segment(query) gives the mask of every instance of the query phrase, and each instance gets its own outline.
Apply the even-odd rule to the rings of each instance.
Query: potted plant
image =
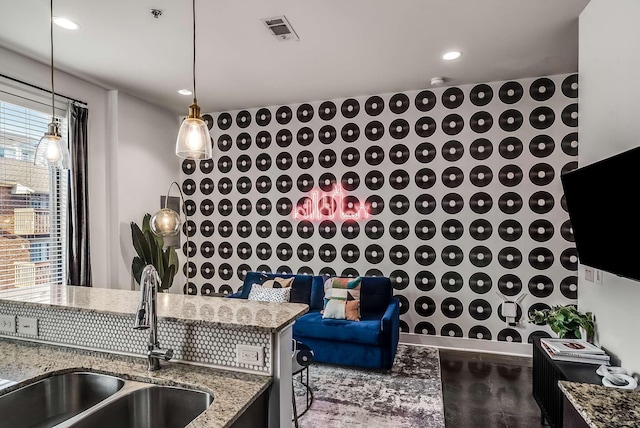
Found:
[[[555,305],[551,309],[535,310],[530,314],[529,321],[538,325],[547,324],[561,338],[574,338],[583,339],[581,329],[582,329],[586,335],[585,341],[593,338],[595,330],[595,324],[592,312],[580,313],[575,305]]]
[[[157,271],[161,281],[160,291],[168,291],[172,284],[176,273],[179,267],[178,257],[174,247],[169,247],[164,249],[164,240],[162,236],[157,236],[152,232],[149,224],[151,215],[148,213],[144,216],[141,229],[135,222],[131,222],[132,242],[137,254],[132,261],[132,272],[137,283],[140,284],[140,280],[143,269],[149,264],[154,266]]]

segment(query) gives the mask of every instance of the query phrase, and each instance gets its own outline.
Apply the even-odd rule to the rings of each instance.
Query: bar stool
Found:
[[[295,428],[299,428],[298,422],[298,418],[305,414],[308,410],[313,401],[313,392],[310,388],[309,383],[309,366],[313,361],[313,350],[302,342],[293,339],[292,364],[292,389],[294,389],[294,382],[300,383],[305,389],[306,406],[302,412],[298,415],[295,392],[292,393],[293,417]],[[299,374],[300,376],[300,381],[294,377]]]

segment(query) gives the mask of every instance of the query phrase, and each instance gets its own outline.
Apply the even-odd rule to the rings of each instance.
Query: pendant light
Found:
[[[53,14],[53,0],[50,0],[50,60],[52,108],[52,112],[51,121],[48,125],[48,130],[40,140],[37,147],[34,161],[35,165],[53,167],[59,169],[70,169],[70,157],[67,145],[62,139],[60,133],[58,123],[55,117],[55,98],[54,75]]]
[[[192,0],[193,28],[193,103],[189,108],[189,114],[183,121],[179,130],[176,143],[176,156],[189,159],[212,159],[212,149],[211,138],[206,124],[200,115],[200,108],[197,103],[196,88],[195,66],[196,60],[196,29],[195,0]]]

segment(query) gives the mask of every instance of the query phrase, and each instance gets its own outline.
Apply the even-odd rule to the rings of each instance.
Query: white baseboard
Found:
[[[527,343],[519,343],[495,341],[453,337],[426,335],[411,333],[400,333],[400,343],[414,345],[432,346],[438,348],[477,352],[482,352],[530,358],[532,357],[532,345]]]

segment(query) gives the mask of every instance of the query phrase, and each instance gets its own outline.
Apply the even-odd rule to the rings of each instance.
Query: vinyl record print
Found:
[[[451,214],[457,214],[463,209],[464,205],[464,201],[460,195],[456,193],[449,193],[443,197],[441,204],[442,208],[446,213]]]
[[[561,231],[561,235],[566,241],[571,242],[575,242],[575,238],[574,238],[572,226],[570,220],[566,220],[561,226],[560,231]]]
[[[522,154],[524,147],[522,141],[515,137],[507,137],[500,142],[499,147],[499,152],[502,157],[509,160],[514,159],[518,157]]]
[[[449,241],[456,240],[462,237],[464,233],[464,227],[462,223],[458,220],[454,219],[449,219],[444,222],[441,227],[441,232],[443,237]]]
[[[504,83],[499,90],[499,97],[502,102],[506,104],[513,104],[518,102],[522,99],[524,92],[522,85],[520,83],[513,81]]]
[[[484,138],[480,138],[473,141],[470,147],[470,153],[473,158],[477,160],[484,160],[488,159],[491,155],[493,151],[493,146],[490,140]]]
[[[315,184],[314,181],[313,177],[309,174],[303,174],[298,177],[296,181],[296,185],[299,191],[303,192],[309,192],[313,189]]]
[[[545,186],[551,183],[555,176],[555,172],[552,166],[546,163],[539,163],[533,166],[532,166],[529,172],[529,178],[532,183],[538,186]]]
[[[201,223],[200,228],[200,233],[205,237],[209,237],[213,235],[215,231],[214,223],[209,220],[206,220]]]
[[[423,296],[416,299],[414,306],[416,313],[420,316],[424,317],[428,317],[434,314],[437,307],[435,301],[429,297]]]
[[[451,87],[443,92],[441,101],[444,106],[449,109],[455,109],[461,106],[464,100],[464,95],[463,91],[459,88],[455,87]]]
[[[428,138],[434,134],[437,128],[435,120],[429,116],[425,116],[417,120],[415,124],[414,129],[417,135],[424,138]]]
[[[491,316],[492,312],[492,308],[490,304],[486,300],[480,299],[476,299],[471,301],[469,305],[469,313],[471,317],[477,320],[486,320]]]
[[[575,248],[567,248],[561,253],[560,258],[560,262],[563,267],[567,270],[572,271],[577,271],[578,267],[578,257],[577,252]]]
[[[385,205],[383,200],[380,196],[376,195],[372,195],[367,198],[365,204],[368,208],[369,214],[372,215],[376,215],[381,214],[384,210]]]
[[[490,249],[485,246],[477,246],[473,247],[469,253],[469,260],[474,266],[479,267],[486,267],[491,263],[493,256]]]
[[[382,123],[378,121],[372,121],[367,124],[365,128],[365,136],[371,141],[376,141],[380,139],[384,136],[385,129]]]
[[[307,239],[314,235],[314,224],[310,221],[305,220],[299,222],[296,228],[298,236],[304,239]]]
[[[194,160],[189,159],[185,159],[182,163],[182,170],[184,174],[189,175],[193,174],[195,172],[196,168],[196,164]]]
[[[212,172],[214,168],[215,164],[213,160],[211,159],[208,159],[204,160],[200,160],[199,165],[200,171],[204,173],[204,174],[208,174]]]
[[[266,131],[260,131],[256,136],[256,145],[261,149],[267,149],[271,144],[272,139],[270,133]]]
[[[304,170],[308,169],[312,166],[314,162],[314,158],[313,153],[307,150],[302,150],[304,151],[299,152],[296,158],[296,162],[299,168]]]
[[[542,247],[538,247],[533,249],[529,254],[528,259],[529,263],[534,269],[541,270],[545,270],[549,268],[554,262],[554,256],[552,252],[547,248]]]
[[[437,99],[435,95],[432,91],[428,90],[424,90],[417,94],[414,101],[415,106],[419,111],[423,112],[427,112],[433,109],[436,105]]]
[[[233,233],[234,229],[232,224],[229,221],[226,220],[222,221],[218,224],[218,232],[221,237],[226,238],[230,237]]]
[[[564,79],[561,86],[562,92],[566,97],[571,98],[578,98],[578,74],[574,74],[569,76]]]
[[[472,291],[477,294],[485,294],[491,290],[492,286],[492,281],[490,276],[483,272],[479,272],[472,275],[469,280],[469,286]]]
[[[217,146],[220,152],[225,152],[232,148],[233,144],[231,137],[227,134],[222,134],[218,139]]]
[[[288,216],[291,214],[293,207],[291,200],[285,197],[283,197],[278,200],[276,204],[276,211],[282,216]]]
[[[307,127],[303,127],[298,130],[298,131],[296,135],[296,139],[298,143],[302,146],[306,146],[310,145],[313,141],[314,137],[314,133],[312,129]]]
[[[518,194],[514,192],[507,192],[500,196],[498,202],[498,206],[500,210],[506,214],[514,214],[518,212],[522,209],[523,203],[522,197]]]
[[[378,220],[371,220],[366,223],[365,228],[365,235],[371,239],[380,239],[384,235],[385,229],[383,223]]]
[[[573,127],[578,127],[578,103],[574,103],[567,106],[562,110],[561,117],[562,121],[566,126]]]
[[[229,156],[221,156],[218,160],[217,166],[219,171],[226,174],[226,173],[230,172],[233,166],[233,162]]]
[[[251,235],[252,231],[252,227],[251,223],[245,220],[242,220],[237,224],[236,229],[237,234],[242,238],[247,238]]]
[[[409,251],[405,246],[401,245],[394,245],[389,251],[389,258],[393,264],[398,265],[402,265],[406,264],[409,259],[410,255]]]
[[[342,188],[347,191],[354,191],[359,187],[360,183],[360,178],[358,174],[352,171],[350,171],[342,175],[341,184]]]
[[[488,193],[484,192],[475,193],[470,199],[469,204],[472,211],[477,214],[485,214],[491,210],[493,206],[493,201],[491,197]]]
[[[501,168],[498,175],[501,184],[507,187],[514,187],[521,183],[524,176],[523,172],[519,166],[513,164],[509,164]]]
[[[222,130],[226,130],[230,128],[233,122],[231,115],[229,113],[225,112],[226,113],[222,113],[218,116],[217,123],[218,127]]]
[[[409,133],[410,128],[409,124],[406,120],[402,119],[395,119],[389,126],[389,134],[395,139],[402,139],[406,137]],[[416,125],[417,127],[417,122]]]
[[[415,150],[415,156],[417,160],[421,163],[428,163],[434,160],[436,156],[436,150],[432,143],[425,142],[418,145]]]
[[[344,117],[349,119],[353,118],[357,116],[360,110],[360,105],[358,101],[352,98],[344,101],[341,106],[341,112]]]
[[[285,148],[290,146],[293,140],[292,132],[287,129],[282,129],[276,133],[276,142],[279,147]]]
[[[410,152],[407,146],[403,144],[395,144],[389,151],[389,158],[391,162],[397,165],[406,163],[410,157]]]
[[[251,137],[248,133],[242,132],[244,133],[240,133],[236,139],[236,145],[238,149],[243,150],[243,151],[248,149],[251,147],[252,141]]]
[[[348,220],[343,222],[341,228],[341,233],[344,238],[351,240],[357,238],[360,233],[360,227],[358,223],[353,220]]]
[[[308,244],[304,243],[297,247],[296,253],[299,260],[304,262],[308,262],[312,260],[314,256],[314,250],[312,246]]]
[[[377,264],[383,261],[385,256],[384,251],[382,247],[376,244],[373,244],[366,247],[365,252],[365,257],[368,262],[372,264]]]
[[[429,291],[433,290],[436,284],[436,279],[434,275],[429,271],[420,271],[415,275],[414,281],[416,288],[422,291]]]
[[[489,85],[485,84],[480,84],[473,87],[471,91],[469,96],[470,100],[474,105],[479,107],[484,106],[490,103],[493,97],[493,90]]]
[[[464,285],[464,281],[461,275],[457,272],[449,271],[442,275],[441,280],[441,285],[445,291],[452,293],[460,291]]]
[[[236,124],[241,128],[247,128],[251,123],[251,115],[248,111],[244,110],[242,110],[237,114],[236,119]]]
[[[403,93],[398,93],[393,95],[389,101],[389,108],[393,113],[397,114],[401,114],[407,111],[410,105],[409,98]]]
[[[325,101],[319,106],[318,113],[319,116],[322,120],[327,121],[332,119],[336,116],[337,110],[336,104],[330,101]]]
[[[456,266],[460,264],[464,259],[464,254],[461,249],[457,246],[453,245],[449,245],[444,247],[441,253],[441,258],[444,263],[449,266]]]
[[[195,181],[191,179],[187,179],[183,181],[182,186],[182,191],[187,195],[192,195],[194,194],[196,189],[195,182]]]
[[[464,146],[459,141],[455,140],[448,140],[442,147],[441,151],[443,158],[450,162],[454,162],[459,160],[463,157],[464,153]]]
[[[325,149],[320,152],[318,158],[319,164],[324,168],[330,168],[334,166],[337,160],[337,155],[333,150],[329,149]]]
[[[507,274],[500,277],[498,281],[498,290],[503,294],[510,297],[518,295],[522,290],[522,282],[520,278],[515,275],[511,274]]]
[[[430,266],[436,261],[437,257],[435,250],[430,246],[426,245],[422,245],[415,249],[414,257],[417,263],[422,266]]]
[[[314,116],[314,112],[313,107],[309,104],[301,104],[298,108],[296,112],[297,119],[301,122],[305,123],[310,121],[313,117]]]
[[[247,155],[242,155],[237,158],[236,163],[236,168],[241,172],[245,172],[249,171],[252,165],[252,160],[250,159],[252,158]]]
[[[469,232],[473,239],[480,241],[486,240],[492,235],[493,231],[493,227],[490,222],[484,219],[476,219],[470,224],[469,228]]]
[[[288,124],[291,120],[293,116],[293,113],[290,107],[286,106],[283,106],[278,108],[276,112],[276,120],[280,125],[284,125]]]
[[[469,123],[472,130],[477,133],[484,133],[490,130],[493,125],[493,118],[489,112],[483,111],[479,111],[472,115]]]
[[[350,143],[355,142],[359,138],[360,134],[360,130],[358,126],[354,123],[348,123],[342,127],[341,134],[343,141]]]
[[[553,209],[554,204],[554,200],[553,196],[549,193],[545,191],[539,191],[532,194],[529,200],[529,207],[534,213],[539,214],[545,214],[549,212]]]
[[[408,237],[410,232],[410,228],[407,222],[403,220],[394,220],[389,227],[389,233],[393,239],[399,240],[403,240]]]
[[[554,289],[554,285],[552,280],[548,276],[542,275],[536,275],[529,280],[528,285],[528,289],[531,294],[536,297],[541,298],[545,298],[550,296]]]
[[[266,126],[270,123],[272,118],[270,110],[266,108],[261,108],[256,112],[255,119],[257,124],[262,127]]]
[[[529,227],[529,234],[531,238],[535,241],[540,242],[544,242],[548,241],[553,237],[554,233],[554,229],[553,224],[549,221],[545,219],[539,219],[532,222]]]
[[[324,144],[330,144],[334,142],[336,138],[337,134],[336,130],[333,126],[329,125],[324,125],[326,126],[321,127],[319,131],[318,136],[319,140]]]
[[[532,139],[529,145],[529,149],[532,155],[536,157],[541,158],[549,157],[553,152],[555,148],[555,143],[552,137],[545,135],[538,135]]]
[[[292,157],[289,152],[281,152],[277,155],[276,159],[276,163],[277,167],[281,170],[287,170],[293,165],[293,161]]]
[[[390,199],[389,204],[390,209],[394,214],[399,215],[405,214],[410,208],[410,203],[406,196],[397,194]]]
[[[206,279],[210,279],[214,277],[215,273],[215,268],[212,263],[206,262],[201,265],[200,270],[201,275]]]
[[[424,219],[415,224],[414,231],[416,236],[421,240],[430,240],[436,235],[437,229],[435,225],[431,220]]]
[[[463,130],[464,126],[464,119],[460,115],[456,114],[449,114],[443,119],[442,124],[442,130],[448,135],[455,135],[459,133]]]
[[[521,265],[523,257],[521,252],[517,248],[513,247],[505,247],[499,252],[498,257],[498,261],[501,266],[507,269],[514,269]]]
[[[499,117],[498,123],[501,129],[507,132],[514,132],[518,130],[523,125],[524,119],[521,112],[514,109],[510,109],[503,112]]]
[[[348,147],[341,153],[341,160],[343,164],[347,167],[353,167],[357,165],[360,159],[360,153],[356,148],[352,147]]]
[[[472,339],[487,340],[492,340],[492,335],[490,330],[486,327],[480,325],[476,325],[469,330],[468,337]],[[480,373],[485,373],[482,369]]]
[[[416,324],[414,329],[414,333],[418,334],[429,335],[436,335],[436,331],[434,325],[428,322],[420,322]]]
[[[366,100],[365,105],[365,109],[366,113],[370,116],[377,116],[384,111],[385,104],[382,98],[378,96],[372,96]]]
[[[389,185],[396,190],[401,190],[406,188],[409,184],[411,180],[407,172],[403,169],[397,169],[399,170],[394,170],[391,174],[389,178]]]
[[[449,318],[456,318],[463,314],[464,308],[460,300],[452,297],[450,297],[443,300],[441,304],[441,310],[444,315]]]
[[[561,145],[562,151],[566,154],[570,156],[578,156],[578,133],[574,132],[566,135],[562,140]]]
[[[214,191],[215,187],[212,179],[211,179],[207,177],[203,179],[200,183],[200,192],[204,195],[208,195],[212,193]],[[190,195],[194,193],[190,193],[186,191],[185,190],[185,194]],[[194,187],[194,192],[195,190],[195,185]]]
[[[549,128],[554,123],[555,119],[555,115],[554,111],[550,108],[545,106],[534,108],[530,114],[529,119],[531,126],[535,128],[540,130]]]
[[[531,85],[529,89],[530,96],[535,100],[540,102],[549,100],[555,92],[555,85],[551,79],[547,78],[539,78],[534,81]]]
[[[256,228],[256,232],[260,238],[267,238],[271,235],[272,231],[272,227],[270,222],[263,220],[261,220],[257,223]]]
[[[261,216],[268,216],[272,209],[272,204],[270,200],[266,198],[261,198],[257,201],[256,206],[256,212]]]
[[[577,280],[578,282],[577,276],[573,275],[575,276],[570,276],[563,279],[560,284],[560,290],[563,296],[570,299],[577,299],[577,291],[578,287]]]
[[[472,184],[477,187],[484,187],[488,185],[492,182],[493,178],[493,174],[492,170],[488,167],[484,165],[479,165],[472,168],[469,177]]]
[[[320,224],[318,228],[319,233],[323,239],[330,239],[334,237],[335,236],[337,232],[337,228],[336,224],[332,221],[328,220],[323,220]]]
[[[236,187],[237,189],[240,194],[246,194],[250,191],[252,187],[252,183],[250,179],[246,176],[244,176],[239,179],[238,180]]]
[[[498,227],[498,233],[501,239],[508,242],[514,242],[521,238],[523,234],[523,228],[521,224],[517,221],[512,219],[502,221]]]

